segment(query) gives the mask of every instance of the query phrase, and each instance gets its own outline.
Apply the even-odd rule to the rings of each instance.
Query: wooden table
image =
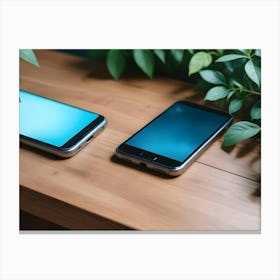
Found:
[[[105,115],[108,121],[108,126],[101,134],[73,158],[67,159],[60,159],[27,147],[20,147],[20,209],[27,212],[69,229],[98,230],[112,229],[163,230],[181,230],[196,231],[200,230],[231,231],[239,230],[260,231],[260,198],[256,193],[260,187],[260,145],[252,141],[239,145],[227,153],[220,148],[221,138],[217,141],[181,176],[170,179],[164,178],[111,160],[115,148],[122,142],[170,105],[177,100],[185,99],[195,102],[203,102],[202,96],[194,92],[193,86],[187,83],[158,76],[150,80],[140,73],[129,74],[119,81],[111,79],[102,63],[59,52],[42,50],[35,52],[41,65],[39,69],[25,62],[20,62],[21,88],[54,99]]]

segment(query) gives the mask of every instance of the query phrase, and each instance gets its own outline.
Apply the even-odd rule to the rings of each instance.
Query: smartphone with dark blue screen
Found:
[[[87,144],[104,129],[106,125],[106,121],[105,116],[76,107],[50,99],[25,91],[19,90],[20,100],[19,106],[20,110],[20,142],[45,151],[61,157],[71,157]]]
[[[215,140],[232,121],[232,116],[224,112],[212,108],[183,101],[179,101],[174,104],[139,131],[119,146],[116,150],[116,156],[120,158],[142,166],[148,168],[164,173],[170,176],[177,176],[183,173],[192,162]]]

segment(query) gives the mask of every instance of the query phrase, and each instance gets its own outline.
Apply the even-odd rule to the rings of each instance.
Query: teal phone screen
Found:
[[[20,94],[20,134],[58,147],[62,146],[99,116],[98,114],[91,112],[46,98],[22,90],[18,93]]]
[[[198,148],[231,118],[229,115],[189,105],[186,103],[177,102],[165,112],[149,124],[126,142],[125,144],[141,149],[182,162]]]

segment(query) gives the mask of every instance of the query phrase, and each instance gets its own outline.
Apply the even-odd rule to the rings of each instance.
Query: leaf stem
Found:
[[[256,91],[242,88],[243,89],[239,88],[231,88],[229,89],[235,93],[238,92],[244,92],[250,94],[261,96],[261,93]]]
[[[261,93],[253,90],[251,90],[243,89],[243,92],[251,93],[252,94],[259,95],[260,97]]]

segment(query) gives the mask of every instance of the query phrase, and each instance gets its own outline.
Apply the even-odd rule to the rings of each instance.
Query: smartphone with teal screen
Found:
[[[172,176],[177,176],[183,173],[190,164],[214,141],[233,120],[232,116],[226,113],[206,106],[194,104],[184,101],[179,101],[174,104],[119,146],[116,150],[115,155],[120,158],[153,170]]]
[[[50,99],[26,91],[20,90],[19,92],[20,98],[19,102],[20,120],[19,131],[20,129],[20,139],[21,143],[34,147],[61,157],[70,157],[74,155],[87,144],[105,128],[106,124],[106,118],[98,113],[92,112],[76,107]]]

